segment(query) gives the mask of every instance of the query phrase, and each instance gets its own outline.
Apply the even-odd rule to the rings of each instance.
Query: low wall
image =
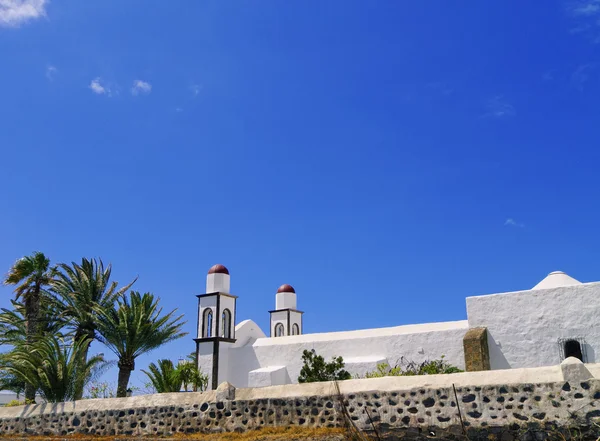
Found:
[[[178,433],[244,431],[271,426],[340,427],[351,421],[360,430],[377,430],[383,433],[416,431],[429,437],[447,438],[448,434],[470,432],[470,439],[499,439],[506,441],[533,430],[545,436],[555,430],[576,424],[587,427],[600,416],[600,365],[586,365],[570,359],[561,366],[415,377],[392,377],[331,383],[298,384],[251,389],[236,389],[224,382],[216,392],[160,394],[118,399],[98,399],[56,404],[44,404],[0,409],[0,435],[30,434],[63,435],[77,433],[103,435],[167,435]]]

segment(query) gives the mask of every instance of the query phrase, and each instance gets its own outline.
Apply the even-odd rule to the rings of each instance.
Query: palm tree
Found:
[[[84,339],[66,343],[62,338],[54,336],[45,336],[37,341],[32,345],[19,345],[5,357],[0,360],[2,370],[13,378],[26,384],[34,384],[46,401],[51,402],[63,402],[75,399],[82,394],[84,385],[102,373],[111,364],[105,362],[102,356],[97,355],[82,363],[82,352],[86,351],[90,343]]]
[[[99,311],[112,309],[115,303],[135,282],[137,278],[124,287],[117,289],[118,281],[110,282],[112,268],[110,264],[105,267],[101,260],[82,258],[81,265],[74,262],[69,265],[62,263],[58,265],[58,271],[51,283],[51,287],[54,299],[67,320],[67,326],[73,331],[75,341],[81,340],[88,343],[81,353],[82,362],[86,362],[90,345],[93,340],[98,338],[97,332]]]
[[[99,324],[100,340],[112,351],[117,355],[119,368],[117,392],[117,397],[125,397],[131,373],[135,368],[135,359],[140,355],[148,352],[164,344],[187,335],[187,333],[181,331],[183,323],[180,319],[184,316],[173,317],[175,310],[161,316],[162,310],[158,305],[159,299],[150,293],[142,294],[132,291],[129,296],[118,300],[116,305],[111,308],[99,309],[98,314],[101,319]]]
[[[0,345],[4,344],[12,346],[26,342],[26,329],[25,308],[23,303],[11,299],[12,309],[0,308]],[[64,321],[58,312],[52,309],[52,304],[49,300],[48,296],[42,295],[40,301],[40,309],[39,326],[38,331],[39,335],[52,335],[59,334],[64,325]]]
[[[186,360],[180,360],[177,367],[177,371],[179,371],[180,376],[183,387],[186,392],[188,391],[188,386],[191,386],[194,392],[206,390],[208,383],[208,376],[200,371],[196,363],[196,354],[193,353],[188,355]]]
[[[26,384],[23,379],[5,370],[0,370],[0,390],[6,390],[13,391],[17,396],[17,400],[19,400],[20,395],[24,392]],[[10,362],[10,358],[11,352],[0,354],[0,366],[6,366]]]
[[[155,363],[151,363],[148,368],[150,372],[143,370],[141,371],[147,375],[157,393],[180,392],[183,380],[181,371],[175,367],[172,361],[168,359],[160,359],[157,366]]]
[[[35,252],[30,256],[24,257],[16,261],[9,271],[7,276],[3,284],[16,286],[15,291],[15,295],[16,301],[23,297],[24,303],[24,317],[26,322],[25,329],[26,340],[28,344],[33,344],[39,335],[40,313],[40,301],[43,290],[50,282],[53,272],[50,266],[50,261],[42,252]],[[35,400],[35,395],[36,391],[33,385],[27,384],[25,390],[25,396],[26,400]]]

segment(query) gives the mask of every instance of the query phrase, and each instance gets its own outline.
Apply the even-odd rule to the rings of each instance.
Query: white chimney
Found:
[[[285,284],[281,285],[277,291],[276,298],[276,310],[290,309],[297,310],[297,301],[296,294],[294,289],[291,285]]]
[[[206,288],[206,293],[210,293],[219,292],[229,294],[230,292],[230,277],[228,269],[224,265],[218,264],[210,268],[207,275]]]

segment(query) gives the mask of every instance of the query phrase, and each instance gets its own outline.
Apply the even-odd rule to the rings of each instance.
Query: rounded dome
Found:
[[[209,269],[208,274],[217,274],[217,273],[221,274],[225,274],[229,275],[229,271],[228,270],[224,265],[220,264],[216,264]]]
[[[287,284],[283,284],[278,288],[277,293],[295,293],[295,291],[293,287],[291,285]]]

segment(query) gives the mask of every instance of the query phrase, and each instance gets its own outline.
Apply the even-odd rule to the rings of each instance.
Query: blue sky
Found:
[[[215,263],[224,263],[232,274],[232,291],[239,296],[237,319],[253,318],[266,332],[277,286],[288,282],[296,288],[299,308],[305,311],[306,333],[464,319],[466,296],[531,288],[549,272],[560,268],[581,281],[600,280],[600,222],[598,165],[600,157],[600,1],[495,2],[403,1],[157,1],[1,0],[0,7],[0,267],[4,273],[18,257],[40,249],[56,263],[95,256],[113,264],[115,279],[124,283],[139,275],[135,289],[159,294],[166,309],[179,308],[187,317],[186,331],[194,333],[196,298],[204,289],[206,270]],[[139,359],[133,382],[144,379],[139,369],[161,356],[175,359],[194,350],[192,335]],[[8,306],[12,290],[0,287],[0,306]]]

